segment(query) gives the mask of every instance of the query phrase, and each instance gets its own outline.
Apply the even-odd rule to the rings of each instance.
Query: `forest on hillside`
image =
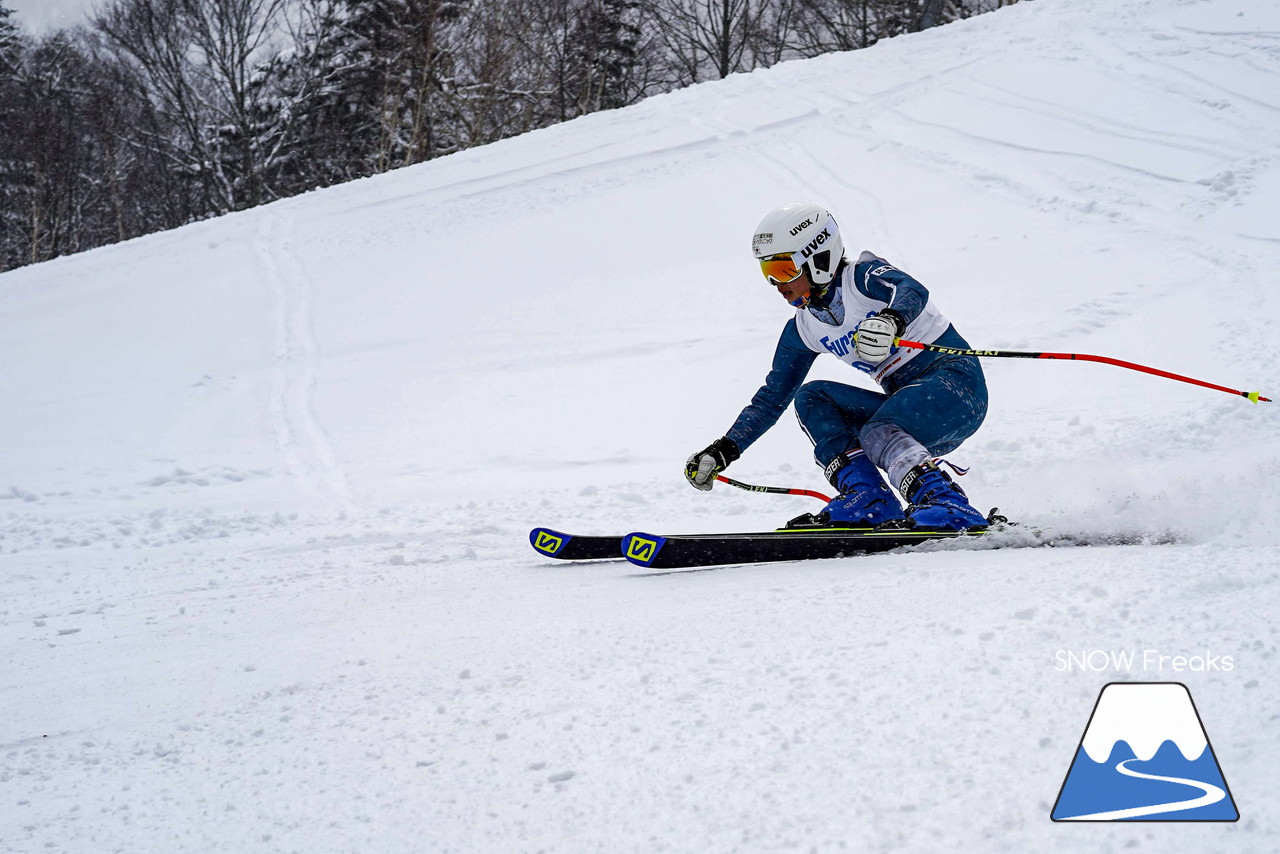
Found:
[[[109,0],[83,25],[33,38],[0,0],[0,272],[431,159],[601,110],[620,108],[656,94],[785,61],[871,46],[880,40],[992,10],[1017,0]]]

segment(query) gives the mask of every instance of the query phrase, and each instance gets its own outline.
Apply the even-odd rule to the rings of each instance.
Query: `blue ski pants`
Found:
[[[800,424],[813,443],[816,463],[824,468],[841,453],[862,446],[861,436],[864,430],[891,425],[901,429],[936,457],[951,452],[978,430],[987,413],[988,393],[984,376],[976,358],[951,356],[937,359],[918,375],[888,394],[830,381],[815,381],[804,384],[797,393],[794,403]]]

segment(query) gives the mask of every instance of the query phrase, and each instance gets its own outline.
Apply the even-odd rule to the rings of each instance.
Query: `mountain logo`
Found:
[[[1053,821],[1238,821],[1239,814],[1188,689],[1181,683],[1109,683],[1102,689],[1050,816]]]

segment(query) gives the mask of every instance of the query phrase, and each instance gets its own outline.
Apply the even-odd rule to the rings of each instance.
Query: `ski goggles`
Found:
[[[784,284],[795,280],[801,276],[803,270],[795,264],[793,253],[784,253],[765,258],[760,260],[761,270],[768,281],[773,284]]]

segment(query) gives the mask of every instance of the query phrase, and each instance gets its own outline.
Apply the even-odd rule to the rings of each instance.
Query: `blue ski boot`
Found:
[[[909,503],[905,516],[912,527],[948,531],[960,531],[988,527],[988,520],[970,505],[965,494],[946,472],[942,470],[932,461],[927,461],[912,469],[904,478],[900,490]]]
[[[825,524],[854,527],[874,526],[884,522],[901,520],[905,518],[900,504],[889,488],[880,472],[860,448],[838,456],[827,468],[828,477],[833,486],[841,492],[814,518],[819,521],[825,519]]]

